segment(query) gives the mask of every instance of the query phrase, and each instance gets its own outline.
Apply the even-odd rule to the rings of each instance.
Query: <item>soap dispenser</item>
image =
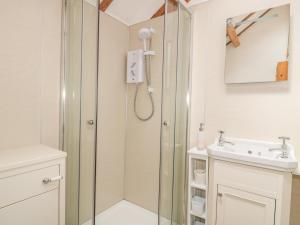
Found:
[[[200,126],[198,133],[197,142],[197,146],[198,150],[204,150],[205,148],[205,138],[204,127],[204,123],[201,123]]]

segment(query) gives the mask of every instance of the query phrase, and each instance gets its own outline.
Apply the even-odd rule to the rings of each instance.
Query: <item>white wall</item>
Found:
[[[192,95],[191,130],[191,134],[190,138],[192,146],[196,145],[196,136],[199,123],[203,121],[206,123],[206,132],[208,145],[212,142],[216,136],[218,130],[222,129],[226,131],[227,136],[251,138],[256,139],[276,141],[278,136],[285,135],[291,137],[291,142],[294,146],[300,159],[300,103],[299,99],[300,93],[300,65],[298,62],[300,58],[300,2],[296,0],[249,0],[245,1],[235,0],[212,0],[194,8],[193,21],[194,32],[193,41]],[[290,80],[286,83],[269,83],[257,84],[225,85],[224,81],[226,30],[226,18],[284,4],[291,2],[291,31]],[[294,217],[296,216],[292,214],[291,224],[296,224]],[[300,201],[295,195],[293,197],[294,201]]]
[[[225,85],[224,83],[226,18],[235,15],[288,3],[290,1],[284,0],[268,0],[246,1],[230,0],[230,7],[226,7],[229,1],[219,0],[214,0],[199,6],[194,9],[193,25],[194,27],[193,67],[192,71],[193,75],[192,94],[191,142],[194,146],[196,143],[196,134],[199,122],[204,120],[206,124],[207,142],[211,143],[215,137],[218,129],[224,129],[229,136],[263,139],[277,141],[277,136],[284,135],[290,136],[298,154],[300,154],[300,120],[298,115],[300,111],[300,102],[297,100],[300,95],[300,67],[297,63],[300,52],[296,52],[300,44],[300,34],[299,30],[300,22],[300,3],[292,0],[291,11],[291,45],[290,68],[290,81],[282,83],[247,84],[235,85]]]
[[[0,42],[0,122],[0,149],[43,143],[54,147],[58,147],[59,135],[59,110],[60,66],[61,21],[61,0],[29,0],[25,1],[19,0],[1,1],[0,14],[0,25],[1,29]]]

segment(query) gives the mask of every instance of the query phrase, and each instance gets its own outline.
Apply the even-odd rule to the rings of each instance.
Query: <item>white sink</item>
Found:
[[[277,148],[281,148],[281,143],[277,143],[260,141],[244,139],[230,138],[226,138],[226,141],[234,143],[233,145],[226,143],[222,146],[218,146],[218,140],[216,140],[214,144],[208,146],[208,152],[210,156],[219,159],[250,165],[278,170],[283,171],[289,171],[293,172],[298,166],[298,163],[294,153],[294,149],[292,145],[287,144],[288,148],[288,158],[280,158],[282,151],[269,151],[269,149]]]

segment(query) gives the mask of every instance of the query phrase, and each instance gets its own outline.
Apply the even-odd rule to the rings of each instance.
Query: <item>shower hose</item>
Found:
[[[139,114],[137,111],[137,98],[139,91],[140,86],[137,82],[134,98],[134,112],[136,117],[141,121],[146,121],[150,120],[153,116],[155,111],[154,104],[153,95],[153,91],[151,87],[151,57],[150,55],[146,56],[145,54],[145,73],[147,89],[148,94],[151,104],[151,111],[149,115],[144,117],[139,115]],[[149,48],[151,49],[151,39]]]

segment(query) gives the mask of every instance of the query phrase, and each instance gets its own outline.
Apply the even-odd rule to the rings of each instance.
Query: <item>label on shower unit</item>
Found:
[[[129,51],[127,57],[127,83],[139,83],[144,82],[144,75],[145,71],[144,66],[144,52],[142,49],[138,49],[140,50]]]

